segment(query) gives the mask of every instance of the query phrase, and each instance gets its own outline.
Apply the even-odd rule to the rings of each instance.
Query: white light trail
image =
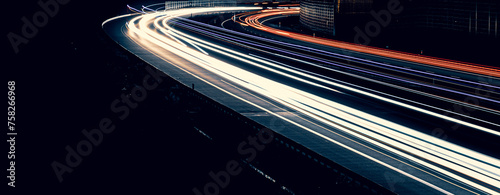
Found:
[[[500,135],[497,131],[462,121],[413,106],[351,87],[279,65],[273,62],[245,54],[189,35],[169,27],[167,21],[173,18],[194,13],[237,10],[254,10],[260,8],[226,7],[217,8],[198,8],[175,10],[159,13],[152,13],[134,17],[127,26],[136,42],[148,45],[152,43],[156,46],[164,49],[198,66],[218,75],[225,80],[242,86],[249,90],[267,97],[296,110],[314,119],[365,141],[380,148],[407,159],[448,177],[444,178],[433,174],[437,178],[447,182],[451,178],[485,192],[490,193],[498,193],[498,188],[491,189],[471,180],[444,169],[429,162],[433,162],[456,172],[489,184],[493,186],[500,186],[500,160],[431,136],[384,119],[292,87],[242,69],[210,56],[208,52],[214,52],[231,58],[295,80],[335,92],[342,93],[321,84],[323,83],[365,95],[424,113],[488,132],[496,135]],[[329,141],[339,145],[389,168],[401,173],[443,193],[450,193],[442,189],[372,157],[368,154],[364,154],[329,137],[316,132],[257,105],[250,103],[256,106]],[[318,81],[314,82],[300,78],[293,75],[297,75]],[[182,43],[179,39],[184,41],[194,46],[196,50]],[[156,53],[166,59],[172,57]],[[150,29],[152,23],[156,29]]]

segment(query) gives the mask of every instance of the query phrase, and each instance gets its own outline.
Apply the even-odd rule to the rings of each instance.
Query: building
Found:
[[[500,2],[497,0],[436,0],[403,0],[401,4],[405,5],[405,11],[401,15],[397,17],[398,21],[396,27],[403,28],[415,28],[420,30],[433,31],[441,31],[466,32],[475,35],[483,35],[495,37],[498,37],[498,22],[500,10]]]
[[[332,35],[336,34],[335,24],[335,20],[336,16],[345,15],[353,16],[358,15],[366,15],[372,8],[373,0],[301,0],[300,5],[300,23],[306,27],[310,29],[315,31],[327,33]]]

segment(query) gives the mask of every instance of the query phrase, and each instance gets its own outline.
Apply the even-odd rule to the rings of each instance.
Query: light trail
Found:
[[[141,10],[139,10],[135,8],[128,5],[127,4],[128,9],[134,12],[139,13],[144,13],[142,14],[147,13]]]
[[[382,63],[377,62],[361,58],[357,58],[352,56],[344,55],[327,51],[317,49],[309,47],[305,47],[301,45],[293,44],[285,42],[279,42],[271,39],[267,39],[245,34],[235,32],[236,34],[250,38],[259,38],[267,42],[275,43],[291,48],[299,48],[303,51],[309,50],[324,56],[334,56],[349,60],[350,61],[370,64],[375,65],[382,68],[385,67],[402,71],[402,73],[409,72],[420,75],[423,75],[430,78],[437,78],[442,79],[448,81],[455,82],[457,81],[465,84],[466,85],[477,87],[482,87],[496,89],[500,89],[500,87],[495,85],[491,85],[486,83],[470,81],[448,76],[431,73],[425,71],[421,71],[409,68],[391,65],[390,64]],[[241,23],[243,25],[248,26],[247,24]],[[242,17],[242,14],[237,15]],[[245,14],[249,15],[248,13]]]
[[[238,67],[211,56],[208,52],[213,52],[231,59],[275,73],[290,79],[337,93],[342,93],[328,86],[333,86],[405,107],[483,130],[498,135],[496,131],[434,113],[340,83],[278,64],[265,58],[236,51],[182,32],[169,26],[169,21],[177,17],[194,13],[229,11],[234,10],[253,10],[257,8],[232,8],[198,8],[168,11],[168,12],[146,14],[135,17],[129,21],[127,26],[129,37],[162,58],[169,59],[174,57],[156,51],[163,49],[172,53],[228,81],[255,93],[260,94],[300,112],[324,124],[328,125],[331,133],[335,133],[336,129],[381,149],[375,149],[367,145],[361,144],[369,149],[389,157],[396,156],[409,160],[425,168],[422,172],[467,191],[471,187],[487,193],[498,194],[500,190],[500,160],[431,136],[359,110],[273,80]],[[451,194],[451,193],[420,178],[405,172],[370,155],[359,151],[336,140],[331,139],[328,135],[324,135],[249,101],[245,100],[237,95],[217,87],[223,91],[280,118],[298,126],[311,133],[360,155],[372,161],[409,177],[442,193]],[[194,49],[181,42],[188,42]],[[213,86],[208,80],[201,79]],[[305,78],[312,79],[313,83]]]
[[[444,68],[487,75],[500,78],[500,69],[495,67],[476,64],[456,61],[414,54],[367,46],[322,38],[312,36],[273,28],[263,25],[259,20],[259,19],[272,16],[281,15],[295,15],[299,14],[299,9],[288,9],[286,10],[278,9],[270,11],[268,10],[265,12],[261,11],[257,11],[240,15],[238,22],[246,26],[250,26],[267,32],[291,38],[309,42],[319,44],[365,53],[397,59],[419,63],[442,67]]]
[[[336,70],[327,67],[323,67],[313,63],[286,56],[280,55],[277,53],[285,53],[292,56],[301,56],[301,55],[288,51],[288,52],[281,49],[271,48],[274,52],[267,52],[278,57],[291,59],[300,63],[308,64],[312,66],[316,66],[331,71],[340,72],[344,74],[363,79],[372,82],[376,82],[399,89],[426,96],[458,105],[469,106],[474,109],[482,110],[494,114],[499,115],[499,111],[495,109],[480,107],[462,102],[414,90],[390,84],[385,83],[371,79]],[[461,92],[428,85],[395,78],[393,79],[424,86],[432,88],[442,89],[444,91],[455,93],[489,101],[499,104],[500,102],[496,100],[471,94],[466,94]],[[223,35],[216,36],[222,40],[234,43],[238,41],[245,44],[235,44],[240,46],[249,48],[253,46],[258,46],[258,43],[253,42],[249,42],[245,39],[242,41],[235,38]],[[394,78],[392,77],[385,76],[375,72],[369,72],[347,66],[340,65],[337,63],[332,63],[325,61],[318,60],[311,56],[306,56],[307,60],[317,61],[328,64],[354,70],[358,72],[365,72],[374,75],[379,75],[386,78]],[[487,123],[495,126],[500,127],[498,124],[464,115],[460,113],[454,113],[455,115]],[[431,115],[472,127],[470,123],[463,123],[462,121],[453,119],[449,117],[445,117],[434,114]],[[493,130],[484,129],[483,127],[474,126],[474,128],[499,136],[500,132]],[[192,31],[206,35],[213,35],[212,31],[208,31],[197,28],[192,30]],[[216,28],[206,24],[202,24],[208,28]],[[405,99],[403,100],[407,102],[415,102]],[[446,112],[450,112],[445,110],[437,108],[437,109]],[[423,105],[426,107],[433,107],[428,105]],[[175,24],[178,26],[183,26],[185,25]],[[402,106],[409,108],[406,104]],[[430,113],[426,111],[421,111],[424,113]],[[458,80],[465,82],[465,80],[457,79]],[[356,86],[356,88],[361,88],[360,86]],[[335,80],[336,83],[341,81]],[[266,52],[258,49],[259,51]],[[416,103],[422,105],[424,104],[418,103]]]
[[[318,53],[318,55],[327,57],[330,56],[335,56],[346,59],[372,66],[379,68],[383,68],[389,70],[397,71],[399,73],[418,75],[424,75],[423,78],[438,78],[445,82],[452,83],[457,81],[463,84],[458,84],[458,85],[477,88],[478,86],[498,90],[500,89],[500,87],[498,86],[480,82],[470,81],[458,78],[431,73],[392,65],[383,63],[380,63],[360,58],[356,58],[351,56],[342,55],[326,51],[319,50],[312,48],[292,44],[258,37],[264,42],[272,42],[281,45],[283,45],[288,48],[300,48],[301,51],[311,50]],[[225,40],[232,40],[241,42],[247,45],[251,45],[256,46],[262,45],[262,43],[258,43],[251,41],[246,40],[242,41],[223,35],[218,35],[216,36],[221,37]],[[255,36],[247,35],[226,30],[226,32],[230,32],[236,34],[251,38],[256,38]],[[277,51],[284,51],[293,52],[286,50],[270,46],[265,47]],[[191,22],[199,25],[203,25],[210,28],[215,28],[215,27],[197,22],[193,21]],[[315,56],[305,55],[307,58],[314,60]],[[338,66],[336,64],[323,61],[317,61],[320,62]],[[209,34],[213,34],[214,31],[210,31]],[[349,68],[351,67],[342,66],[345,68]],[[489,91],[497,94],[499,94],[493,91]],[[297,54],[292,54],[293,55],[299,56]],[[219,30],[225,30],[224,28]],[[500,103],[497,100],[496,103]],[[205,32],[209,32],[204,30],[203,30]]]
[[[219,53],[225,53],[221,50],[226,50],[226,49],[211,43],[193,37],[180,32],[174,29],[169,29],[171,32],[180,34],[177,38],[186,38],[211,46],[204,46],[210,49],[216,51]],[[342,107],[342,105],[337,104],[333,102],[324,103],[324,105],[312,106],[309,104],[305,104],[310,107],[319,108],[328,107],[328,105],[336,105],[335,108]],[[226,53],[225,54],[232,58],[238,59],[245,62],[266,69],[268,68],[263,67],[259,64],[253,63],[232,55]],[[287,69],[263,60],[253,59],[251,60],[257,61],[263,64],[267,64],[282,69]],[[401,126],[399,126],[393,129],[398,129],[402,132],[406,132],[404,131],[408,129]],[[308,83],[309,82],[293,76],[287,75],[288,77]],[[239,53],[230,50],[228,51],[232,53],[236,53],[240,56],[245,58],[246,54]],[[333,85],[335,84],[324,80],[316,79],[319,81]],[[335,116],[334,111],[327,111],[323,113],[328,113]],[[158,18],[155,23],[157,24],[155,28],[163,28],[158,25]],[[301,74],[301,73],[288,69],[287,71],[293,72],[297,74]],[[312,100],[322,99],[316,96],[316,97],[309,99]],[[387,124],[388,121],[382,121],[378,124]],[[374,116],[369,115],[365,118],[373,118]],[[299,101],[295,103],[299,103],[304,102],[309,102],[307,101]],[[361,114],[357,112],[356,116],[361,116]],[[309,84],[314,85],[318,85],[315,83],[309,83]],[[328,102],[324,98],[322,102]],[[167,26],[165,19],[164,21],[164,25]],[[284,74],[281,72],[276,72],[279,74]],[[331,90],[330,88],[324,87],[325,88]],[[219,50],[213,48],[217,47]],[[425,136],[422,134],[418,136]],[[428,135],[426,139],[430,137]],[[267,69],[270,71],[275,71],[271,70]],[[318,113],[315,114],[319,115]],[[282,92],[277,92],[280,93]],[[349,121],[351,120],[346,120]]]

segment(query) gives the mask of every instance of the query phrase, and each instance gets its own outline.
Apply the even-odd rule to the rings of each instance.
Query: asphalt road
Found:
[[[330,55],[338,50],[302,43],[298,46],[252,37],[213,26],[175,17],[183,14],[238,11],[244,8],[206,8],[124,16],[107,21],[102,27],[110,37],[129,51],[184,84],[255,121],[337,163],[397,193],[428,194],[441,194],[500,193],[500,162],[489,148],[499,142],[486,142],[472,141],[474,150],[468,148],[469,143],[457,136],[453,142],[431,136],[434,129],[449,129],[458,123],[466,134],[471,133],[498,141],[498,124],[493,119],[498,116],[497,97],[474,97],[483,103],[481,107],[466,103],[462,98],[470,97],[469,93],[475,89],[471,86],[482,84],[468,79],[464,81],[448,78],[450,70],[431,71],[440,79],[441,85],[429,85],[428,76],[396,67],[416,66],[412,63],[353,52],[349,57]],[[449,117],[462,113],[444,110],[451,105],[459,105],[477,110],[481,113],[469,118]],[[493,84],[487,88],[492,95],[498,91]],[[381,67],[380,58],[393,67]],[[403,76],[394,73],[406,72]]]

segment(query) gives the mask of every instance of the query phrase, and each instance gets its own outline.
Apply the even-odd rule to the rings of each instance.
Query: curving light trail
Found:
[[[495,67],[470,63],[455,61],[427,56],[413,54],[384,49],[339,41],[316,37],[298,33],[272,28],[264,25],[258,19],[274,16],[289,15],[298,15],[301,9],[278,9],[276,10],[268,10],[251,12],[239,15],[237,22],[241,23],[242,25],[249,26],[271,33],[291,38],[334,47],[346,49],[353,51],[365,53],[397,59],[414,62],[462,71],[476,73],[496,77],[500,77],[500,69]]]
[[[278,41],[260,38],[263,43],[260,43],[247,39],[256,37],[246,35],[239,38],[229,34],[242,35],[241,33],[235,33],[225,29],[222,29],[224,33],[217,34],[214,29],[219,28],[213,26],[193,21],[189,22],[195,24],[205,27],[203,28],[198,28],[191,25],[176,22],[176,26],[186,28],[194,32],[215,37],[220,40],[234,44],[240,47],[250,48],[282,58],[287,59],[317,67],[330,71],[338,72],[347,75],[365,80],[370,82],[374,82],[394,88],[429,97],[442,101],[451,103],[456,105],[467,106],[477,110],[481,110],[488,113],[496,115],[500,118],[500,112],[497,107],[487,108],[489,107],[479,106],[469,103],[420,91],[413,89],[375,80],[365,77],[337,70],[316,64],[317,62],[343,68],[365,73],[372,75],[377,75],[386,80],[390,79],[416,85],[418,85],[447,92],[450,94],[458,94],[467,97],[471,97],[491,102],[495,105],[499,105],[500,101],[492,97],[476,95],[455,90],[436,86],[425,83],[413,81],[412,79],[402,78],[397,75],[390,75],[384,74],[374,71],[356,68],[351,65],[344,65],[326,60],[320,57],[307,55],[285,49],[268,46],[264,46],[266,42],[276,42],[280,45],[286,45],[287,43]],[[483,86],[494,90],[487,93],[496,94],[495,90],[500,89],[500,87],[492,85],[444,76],[439,76],[444,79],[448,79],[465,83],[474,84],[474,87],[467,86],[475,90],[479,86]],[[459,116],[483,122],[494,126],[499,129],[500,127],[496,122],[491,122],[454,112],[453,114]],[[411,102],[429,108],[431,108],[445,112],[451,112],[446,110],[406,99],[395,97],[406,102]],[[386,64],[369,61],[362,61],[364,64],[394,68],[398,69],[398,67]],[[437,115],[430,114],[446,120],[450,120],[463,125],[470,126],[469,124],[459,120],[454,120],[449,117],[445,117]],[[494,130],[490,130],[480,127],[474,126],[474,128],[499,136],[500,132]],[[412,74],[422,74],[429,73],[415,70],[411,70]],[[384,93],[364,88],[365,90],[374,92],[380,95]],[[326,55],[339,55],[334,53],[325,52]],[[311,48],[303,48],[302,52],[309,50]],[[289,47],[300,47],[300,45],[292,45]],[[188,21],[185,19],[178,19],[182,21]],[[385,96],[393,96],[389,94],[384,94]],[[297,59],[297,57],[305,59],[303,60]],[[363,88],[360,85],[355,88]],[[419,109],[424,113],[430,113]],[[360,59],[349,58],[360,61]],[[335,80],[335,82],[343,82],[341,81]],[[408,107],[406,104],[402,107]],[[323,52],[325,51],[314,51],[317,52]],[[287,56],[280,54],[285,53]],[[308,77],[314,80],[315,78]],[[280,66],[287,66],[282,64]]]
[[[209,72],[217,75],[226,82],[232,83],[300,112],[327,126],[330,133],[335,134],[340,131],[354,138],[363,140],[362,146],[388,157],[397,156],[410,161],[421,167],[422,174],[430,175],[435,179],[443,181],[466,191],[474,193],[473,188],[485,193],[496,194],[500,193],[500,160],[452,143],[436,138],[396,123],[308,92],[251,72],[211,56],[212,53],[277,74],[292,80],[331,91],[331,93],[343,93],[332,89],[331,85],[347,91],[364,95],[443,119],[452,121],[496,135],[500,136],[498,131],[462,121],[407,104],[397,100],[388,98],[369,91],[360,86],[351,85],[322,77],[309,72],[285,66],[257,55],[249,55],[191,35],[173,28],[169,25],[170,21],[178,17],[195,13],[248,10],[254,10],[259,8],[229,7],[221,8],[198,8],[175,10],[145,14],[136,16],[127,23],[129,37],[154,54],[164,59],[171,59],[180,57]],[[242,100],[324,139],[347,149],[374,162],[405,175],[414,180],[445,194],[452,193],[423,179],[405,172],[368,153],[364,153],[324,134],[318,132],[294,121],[238,96],[239,95],[215,86],[226,93]],[[211,85],[215,85],[200,76],[195,76]],[[166,54],[160,51],[168,51],[176,56]],[[435,60],[425,58],[426,62]]]

